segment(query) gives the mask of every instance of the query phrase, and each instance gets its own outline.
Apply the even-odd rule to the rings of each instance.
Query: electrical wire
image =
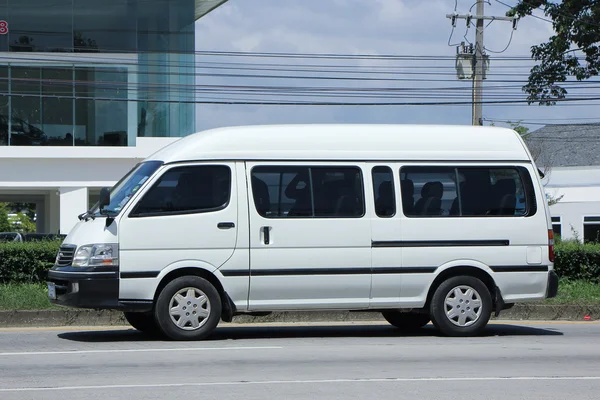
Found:
[[[513,38],[514,30],[512,30],[510,36],[509,41],[505,48],[503,50],[499,51],[494,51],[489,49],[484,46],[484,49],[492,53],[499,54],[504,53],[509,47],[511,43]]]
[[[530,16],[537,19],[550,23],[554,24],[555,23],[551,20],[535,15],[532,13]],[[511,9],[515,8],[514,7],[500,0],[494,0],[500,4],[505,6]],[[522,1],[526,4],[530,4],[524,1]]]

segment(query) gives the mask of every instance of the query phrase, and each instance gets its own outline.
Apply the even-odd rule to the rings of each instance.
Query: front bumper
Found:
[[[110,309],[119,309],[119,290],[118,267],[112,267],[99,269],[87,268],[59,267],[54,267],[48,272],[47,279],[48,283],[54,285],[56,296],[49,299],[54,304],[68,307],[79,308]]]
[[[548,274],[548,284],[546,294],[546,298],[553,298],[557,296],[558,292],[559,279],[558,276],[554,270],[550,270]]]
[[[50,298],[50,302],[57,305],[74,308],[101,309],[110,309],[134,312],[147,312],[153,309],[153,300],[119,299],[119,267],[79,268],[69,266],[61,267],[55,266],[48,272],[47,279],[48,285],[53,287],[55,296]]]

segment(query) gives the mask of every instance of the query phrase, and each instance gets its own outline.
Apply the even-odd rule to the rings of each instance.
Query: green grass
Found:
[[[62,308],[51,304],[48,297],[46,284],[7,284],[5,285],[0,285],[0,310],[31,310],[62,309]],[[581,281],[564,281],[560,283],[558,294],[556,298],[546,300],[542,303],[549,304],[600,304],[600,285]]]
[[[558,294],[556,298],[544,300],[546,304],[600,304],[600,284],[596,284],[583,281],[562,281],[559,285]]]
[[[0,285],[0,310],[34,310],[59,309],[59,307],[51,304],[48,298],[48,292],[45,284],[7,284],[3,285]]]

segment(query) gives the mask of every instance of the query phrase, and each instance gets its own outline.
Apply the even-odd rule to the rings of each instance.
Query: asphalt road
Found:
[[[0,400],[112,399],[120,400],[188,398],[193,399],[390,399],[593,399],[600,398],[600,323],[589,322],[576,324],[558,323],[492,323],[482,338],[444,338],[429,326],[417,335],[402,336],[392,327],[381,324],[362,324],[294,326],[290,325],[230,326],[219,328],[211,339],[200,342],[179,342],[157,341],[129,329],[79,329],[71,328],[36,330],[0,329]]]

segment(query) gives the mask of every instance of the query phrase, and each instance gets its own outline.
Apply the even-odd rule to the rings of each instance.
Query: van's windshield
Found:
[[[113,187],[110,192],[110,204],[104,207],[103,213],[112,216],[117,215],[129,201],[133,196],[142,186],[160,167],[163,163],[159,161],[148,161],[137,165],[114,186]],[[97,203],[91,211],[94,215],[99,215],[99,209]]]

